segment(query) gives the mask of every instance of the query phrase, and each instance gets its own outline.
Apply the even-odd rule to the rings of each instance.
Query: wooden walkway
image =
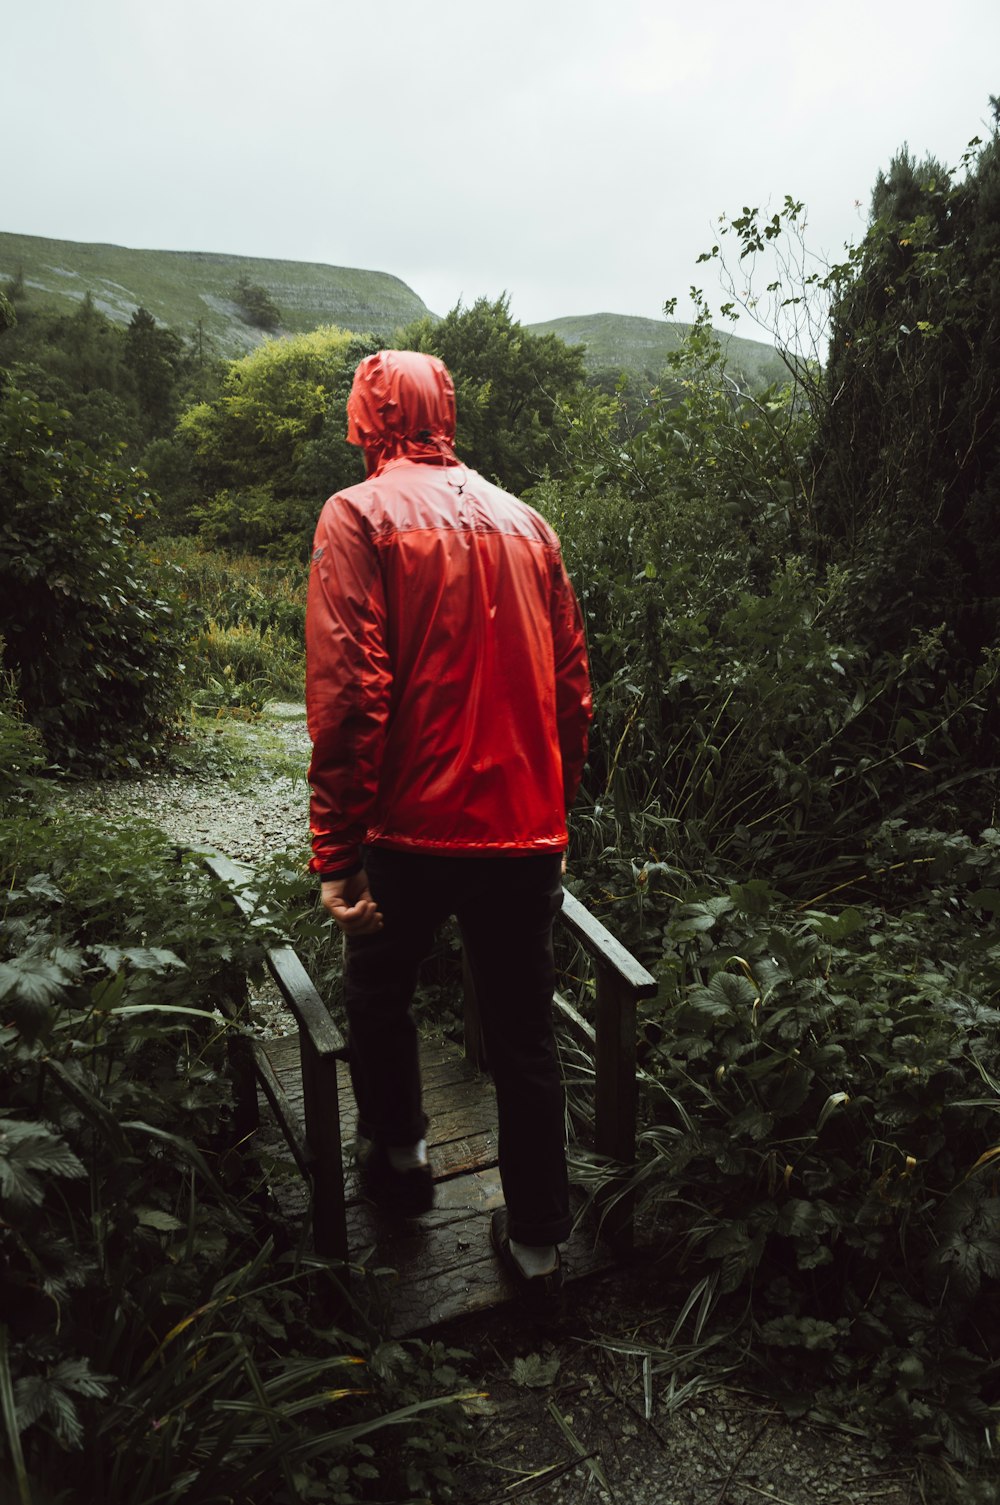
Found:
[[[272,1177],[272,1189],[282,1217],[310,1234],[317,1253],[353,1268],[398,1272],[385,1305],[389,1328],[396,1333],[414,1332],[509,1300],[513,1295],[489,1245],[489,1216],[502,1199],[497,1164],[496,1112],[492,1084],[479,1072],[484,1060],[473,980],[465,967],[464,1012],[465,1052],[424,1042],[422,1061],[426,1108],[431,1120],[428,1138],[438,1191],[436,1208],[421,1219],[392,1225],[379,1218],[361,1195],[351,1156],[356,1120],[343,1037],[296,952],[287,944],[268,948],[267,965],[299,1032],[267,1043],[245,1029],[247,994],[245,978],[231,976],[223,1007],[235,1027],[229,1039],[237,1141],[255,1145],[273,1161],[293,1159],[303,1179]],[[592,1022],[557,993],[554,1002],[559,1014],[593,1064],[593,1150],[614,1172],[600,1191],[602,1228],[619,1253],[631,1246],[634,1232],[632,1198],[624,1178],[636,1155],[636,1027],[638,1002],[657,995],[658,981],[565,889],[558,923],[574,940],[579,958],[593,972]],[[613,1255],[582,1226],[562,1248],[565,1275],[569,1281],[614,1263]],[[205,853],[202,860],[245,914],[254,913],[253,874],[221,855]]]
[[[428,1142],[437,1191],[435,1208],[417,1220],[388,1222],[363,1198],[351,1152],[356,1129],[356,1111],[347,1068],[342,1062],[337,1069],[344,1157],[345,1196],[350,1263],[370,1271],[390,1269],[396,1273],[383,1284],[390,1329],[396,1336],[437,1325],[453,1318],[492,1307],[514,1298],[488,1241],[490,1213],[503,1202],[497,1163],[497,1117],[492,1083],[473,1068],[458,1048],[449,1043],[422,1042],[424,1106],[430,1120]],[[262,1046],[294,1112],[304,1114],[299,1036],[293,1033]],[[583,1226],[561,1250],[567,1282],[613,1264],[613,1254]],[[275,1181],[271,1187],[284,1220],[301,1224],[308,1215],[308,1188],[301,1179],[294,1177]],[[286,1145],[263,1100],[259,1145],[267,1154],[287,1158]]]

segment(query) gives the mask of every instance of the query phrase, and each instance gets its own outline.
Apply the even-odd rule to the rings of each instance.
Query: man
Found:
[[[498,1102],[500,1171],[507,1208],[492,1218],[492,1240],[510,1275],[532,1296],[559,1285],[558,1245],[570,1232],[561,1078],[550,1017],[554,979],[551,926],[561,904],[567,810],[576,793],[585,757],[591,698],[581,616],[553,531],[535,512],[461,464],[454,454],[455,406],[451,376],[437,358],[416,352],[383,351],[360,362],[348,402],[348,440],[364,448],[369,478],[327,500],[315,534],[306,628],[313,870],[321,881],[322,901],[346,937],[345,1000],[364,1183],[377,1204],[413,1216],[432,1205],[416,1035],[410,1009],[418,969],[443,918],[457,916],[471,968]]]

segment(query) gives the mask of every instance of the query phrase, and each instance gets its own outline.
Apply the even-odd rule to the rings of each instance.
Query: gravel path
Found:
[[[236,860],[255,865],[281,849],[306,844],[308,836],[308,789],[305,780],[310,748],[303,705],[272,703],[261,725],[234,723],[226,727],[226,735],[241,742],[259,770],[241,774],[238,780],[169,773],[146,774],[135,779],[106,781],[89,780],[65,787],[60,797],[65,807],[94,813],[117,825],[132,822],[138,816],[153,822],[177,843],[214,849]],[[292,762],[302,769],[296,777],[284,770]],[[267,747],[262,746],[260,729],[266,731]],[[282,772],[273,767],[279,759]]]
[[[864,1437],[787,1422],[774,1408],[733,1387],[673,1400],[653,1358],[644,1368],[641,1345],[666,1347],[676,1312],[655,1307],[665,1289],[655,1268],[644,1267],[585,1284],[569,1294],[570,1315],[554,1332],[541,1336],[509,1309],[469,1320],[438,1336],[471,1354],[460,1366],[486,1394],[474,1423],[473,1456],[462,1466],[459,1505],[529,1498],[539,1505],[785,1505],[917,1505],[919,1497],[907,1467],[889,1468],[875,1460]],[[123,824],[142,814],[177,842],[213,848],[252,865],[280,849],[306,844],[309,794],[304,780],[309,750],[303,706],[272,704],[261,724],[238,731],[251,755],[251,773],[234,780],[159,773],[128,781],[80,783],[62,791],[64,805]],[[262,1033],[283,1033],[291,1024],[276,998],[262,995],[255,1004]],[[535,1380],[524,1384],[525,1359]]]

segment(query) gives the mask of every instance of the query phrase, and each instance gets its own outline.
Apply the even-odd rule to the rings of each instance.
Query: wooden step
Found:
[[[347,1066],[338,1068],[350,1258],[362,1277],[353,1282],[352,1295],[364,1292],[383,1310],[389,1330],[397,1336],[421,1330],[470,1313],[502,1304],[513,1296],[489,1243],[490,1214],[504,1203],[497,1165],[497,1118],[492,1082],[476,1073],[456,1046],[447,1041],[425,1041],[422,1045],[423,1100],[430,1120],[427,1138],[436,1186],[436,1206],[418,1220],[388,1222],[363,1198],[350,1150],[356,1129],[356,1113]],[[271,1067],[294,1113],[303,1114],[298,1035],[289,1035],[263,1045]],[[582,1226],[561,1249],[565,1275],[568,1282],[612,1265],[614,1256]],[[301,1225],[308,1215],[308,1186],[299,1176],[272,1179],[271,1189],[284,1221]],[[255,1140],[258,1152],[278,1160],[291,1159],[284,1141],[262,1103],[262,1125]]]

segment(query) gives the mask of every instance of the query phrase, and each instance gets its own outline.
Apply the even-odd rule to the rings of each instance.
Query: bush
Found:
[[[5,664],[15,672],[28,719],[40,730],[50,755],[75,768],[113,770],[149,760],[174,721],[182,699],[184,626],[178,607],[175,576],[154,564],[135,532],[152,503],[131,473],[121,468],[110,451],[94,452],[70,437],[66,413],[12,389],[0,401],[0,487],[6,500],[0,522],[0,586],[5,610]]]
[[[363,479],[362,456],[344,439],[346,402],[358,361],[378,346],[372,339],[327,326],[288,339],[269,340],[248,355],[229,364],[218,397],[189,408],[180,418],[176,438],[189,452],[193,474],[184,479],[184,496],[190,496],[194,486],[202,500],[191,517],[205,543],[306,560],[322,501],[334,491]]]
[[[696,1337],[657,1359],[696,1384],[714,1345],[734,1368],[747,1358],[790,1412],[832,1420],[852,1410],[864,1428],[892,1434],[948,1467],[990,1463],[999,1394],[990,1337],[997,1318],[1000,1201],[995,1187],[1000,959],[993,919],[1000,905],[1000,841],[992,827],[997,775],[988,732],[1000,666],[996,651],[970,655],[957,678],[950,625],[925,619],[885,643],[858,590],[864,571],[855,559],[821,559],[813,512],[816,423],[803,390],[748,399],[733,391],[703,325],[681,353],[686,397],[677,408],[653,407],[644,433],[622,438],[579,425],[575,476],[537,487],[530,497],[557,527],[586,619],[595,694],[595,729],[582,798],[573,818],[573,886],[660,979],[660,996],[643,1009],[641,1050],[649,1113],[632,1188],[660,1207],[671,1291]],[[690,1284],[677,1298],[676,1271]]]
[[[563,405],[583,401],[584,364],[582,348],[569,346],[555,334],[537,335],[511,317],[505,295],[492,302],[481,296],[467,309],[460,302],[440,321],[425,317],[397,333],[400,346],[434,354],[444,361],[455,383],[457,416],[456,452],[484,475],[517,494],[536,481],[559,459]]]
[[[918,166],[904,149],[875,184],[869,230],[833,283],[830,347],[817,435],[817,513],[833,554],[851,566],[856,576],[852,602],[859,627],[874,627],[881,643],[904,643],[911,630],[947,621],[957,640],[956,661],[964,666],[996,638],[1000,607],[996,585],[1000,563],[994,517],[1000,476],[1000,378],[998,374],[1000,300],[998,209],[1000,205],[1000,130],[996,123],[986,143],[975,140],[963,158],[964,175],[953,175],[931,158]],[[996,122],[1000,122],[1000,103],[993,101]]]
[[[857,903],[831,910],[822,898],[791,907],[762,882],[681,892],[671,918],[653,932],[665,989],[662,1006],[648,1017],[645,1069],[651,1113],[635,1183],[643,1195],[663,1205],[669,1257],[693,1285],[701,1279],[719,1297],[718,1330],[738,1329],[761,1378],[792,1414],[827,1420],[849,1408],[863,1425],[907,1437],[966,1464],[988,1461],[995,1433],[998,1386],[992,1336],[1000,1316],[1000,1201],[996,1186],[1000,953],[993,922],[1000,907],[1000,833],[987,829],[979,839],[908,828],[895,820],[885,825],[839,896]]]
[[[36,797],[41,787],[40,777],[45,761],[41,740],[36,730],[23,721],[23,709],[17,701],[15,684],[11,675],[0,671],[0,813],[5,814]],[[3,651],[3,640],[0,638],[0,659]]]
[[[236,706],[259,709],[265,700],[285,696],[300,700],[304,693],[304,624],[307,575],[303,567],[264,560],[246,555],[230,555],[197,547],[189,539],[161,539],[161,555],[183,572],[181,596],[189,622],[196,629],[188,683],[198,703],[209,708]]]
[[[233,298],[238,307],[245,322],[251,326],[270,331],[276,329],[281,321],[280,310],[265,287],[250,280],[246,273],[242,273],[238,279],[233,291]]]
[[[317,1320],[316,1290],[336,1277],[304,1270],[260,1205],[254,1178],[231,1151],[233,1127],[226,1061],[228,1026],[218,1006],[260,962],[271,929],[262,916],[247,926],[194,859],[182,859],[150,828],[112,835],[98,823],[39,816],[10,794],[0,829],[0,874],[6,898],[0,980],[0,1497],[114,1505],[214,1505],[221,1500],[330,1500],[333,1505],[411,1497],[433,1481],[437,1497],[446,1498],[449,1459],[461,1445],[462,1421],[447,1404],[459,1378],[441,1345],[378,1343]],[[0,741],[16,735],[16,709],[0,694]],[[387,1426],[395,1442],[376,1453],[369,1439]]]
[[[199,540],[209,549],[225,548],[235,552],[291,560],[307,558],[321,503],[314,497],[277,499],[267,483],[217,491],[209,500],[191,506],[189,521],[196,526]]]
[[[226,627],[212,620],[192,643],[192,656],[196,667],[189,682],[195,703],[203,709],[221,709],[229,705],[260,711],[267,700],[284,696],[300,700],[304,698],[304,666],[301,645],[294,645],[274,631],[243,624]]]

